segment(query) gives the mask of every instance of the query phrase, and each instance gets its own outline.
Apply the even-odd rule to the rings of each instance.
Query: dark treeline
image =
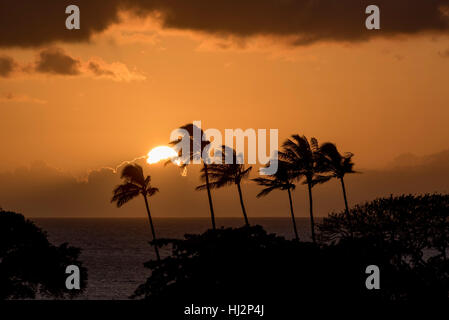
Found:
[[[296,304],[339,302],[339,303],[413,301],[422,302],[447,302],[449,293],[449,261],[447,255],[449,244],[449,195],[402,196],[380,199],[331,215],[317,226],[317,243],[285,239],[274,234],[267,234],[261,226],[211,229],[200,235],[185,235],[185,239],[161,239],[152,243],[157,246],[171,246],[172,254],[159,261],[151,260],[144,264],[152,273],[145,283],[139,286],[132,297],[148,299],[152,304],[164,301],[200,301],[204,303],[214,303],[226,301],[255,301],[278,302]],[[367,278],[366,267],[374,264],[380,268],[380,290],[368,290],[365,283]]]
[[[23,215],[0,209],[0,300],[11,299],[33,299],[37,297],[72,298],[82,293],[87,285],[87,270],[79,259],[80,249],[64,243],[59,246],[54,246],[48,241],[46,233],[31,221],[26,219]],[[66,267],[70,265],[76,265],[80,268],[81,290],[66,290]]]

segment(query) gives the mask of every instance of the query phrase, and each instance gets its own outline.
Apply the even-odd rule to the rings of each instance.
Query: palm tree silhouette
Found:
[[[291,139],[287,139],[283,144],[283,151],[279,153],[279,157],[289,163],[290,170],[289,171],[292,178],[299,180],[303,177],[305,177],[303,184],[307,184],[308,188],[309,204],[309,209],[311,224],[311,229],[312,241],[316,243],[315,230],[315,226],[313,212],[313,207],[312,188],[317,184],[323,183],[327,181],[332,177],[328,176],[322,175],[319,174],[325,172],[325,168],[320,165],[321,163],[319,160],[320,154],[317,140],[311,137],[310,142],[306,137],[296,134],[291,136]]]
[[[296,240],[299,241],[299,237],[296,224],[293,207],[292,200],[291,190],[295,190],[295,184],[292,183],[292,179],[289,171],[289,163],[278,159],[278,170],[273,175],[269,175],[267,178],[261,177],[253,179],[257,183],[265,188],[259,193],[258,192],[257,198],[268,195],[272,191],[277,189],[282,190],[287,190],[289,198],[290,211]]]
[[[339,152],[335,144],[328,142],[321,144],[319,149],[321,156],[320,161],[322,161],[322,164],[331,175],[332,178],[336,178],[340,180],[344,199],[345,205],[346,214],[349,215],[349,208],[347,198],[346,190],[344,181],[344,177],[346,174],[357,173],[353,170],[354,164],[352,161],[353,154],[348,152],[343,155]]]
[[[178,153],[178,158],[180,161],[180,167],[185,168],[189,164],[195,159],[199,159],[202,160],[203,166],[202,170],[204,173],[209,204],[212,225],[212,229],[215,231],[216,227],[214,209],[211,195],[209,177],[209,167],[207,163],[208,159],[203,159],[203,151],[210,147],[211,143],[207,140],[203,142],[204,134],[203,130],[197,127],[194,124],[190,123],[178,128],[184,130],[188,133],[189,137],[190,149],[188,154],[185,153],[186,150],[180,149]],[[199,130],[200,134],[200,139],[198,142],[194,135],[194,130]],[[182,142],[182,138],[170,142],[170,144],[175,146]]]
[[[113,191],[113,196],[110,202],[116,202],[117,207],[121,207],[126,203],[138,196],[142,195],[144,199],[149,220],[151,230],[154,242],[156,240],[156,236],[154,227],[147,198],[152,196],[159,191],[157,188],[150,186],[151,176],[144,176],[142,167],[137,164],[129,164],[124,167],[121,174],[121,178],[125,181],[123,184],[117,186]],[[156,255],[159,262],[160,259],[159,251],[156,244],[154,244]]]
[[[201,177],[205,182],[209,174],[211,180],[209,183],[210,188],[219,188],[231,184],[235,184],[237,187],[242,211],[246,225],[249,226],[249,223],[243,199],[241,187],[241,183],[243,179],[247,178],[252,168],[252,167],[245,168],[245,165],[237,162],[238,158],[234,149],[222,145],[221,155],[222,159],[222,164],[210,164],[206,173],[206,166],[201,169],[202,175]],[[203,190],[208,187],[206,183],[195,188],[198,190]],[[232,163],[228,164],[225,163],[226,155],[232,159]]]

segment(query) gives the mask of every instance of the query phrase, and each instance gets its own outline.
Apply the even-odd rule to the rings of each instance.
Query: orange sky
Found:
[[[38,160],[77,176],[85,176],[87,171],[117,164],[146,154],[154,146],[167,144],[171,130],[186,123],[201,119],[204,128],[279,128],[280,144],[289,134],[298,133],[317,137],[320,142],[333,141],[343,151],[355,152],[356,167],[369,169],[384,167],[400,154],[411,152],[419,156],[439,152],[449,148],[449,132],[447,124],[449,117],[449,38],[444,34],[423,33],[418,35],[377,38],[362,42],[320,41],[306,46],[292,46],[281,36],[233,38],[182,30],[164,29],[153,20],[141,20],[124,16],[122,24],[112,24],[104,31],[94,34],[90,40],[76,43],[57,41],[34,47],[0,46],[0,56],[12,56],[23,69],[7,77],[0,77],[0,173]],[[86,66],[89,61],[96,61],[116,74],[110,77],[84,72],[79,75],[59,75],[25,71],[38,59],[39,53],[49,48],[58,48]]]
[[[234,50],[200,49],[201,42],[186,36],[159,35],[157,43],[132,43],[125,45],[112,44],[101,36],[95,44],[61,45],[70,54],[87,60],[91,56],[97,56],[110,63],[119,61],[145,75],[146,79],[127,82],[79,77],[38,75],[1,79],[1,94],[11,93],[45,101],[45,103],[1,101],[1,107],[0,146],[7,151],[0,159],[1,168],[9,168],[35,160],[43,160],[57,167],[77,172],[104,165],[111,165],[145,154],[151,147],[168,142],[170,131],[182,124],[201,119],[204,127],[225,128],[279,128],[281,140],[291,133],[298,132],[324,140],[334,141],[344,150],[355,152],[359,166],[374,167],[385,164],[399,154],[410,151],[419,154],[436,152],[449,147],[449,133],[446,122],[449,117],[449,91],[447,85],[449,78],[449,59],[437,54],[449,47],[448,39],[433,40],[426,37],[404,40],[374,40],[365,44],[320,44],[305,48],[280,48],[275,45],[255,50]],[[36,53],[30,50],[9,50],[6,52],[29,62]]]

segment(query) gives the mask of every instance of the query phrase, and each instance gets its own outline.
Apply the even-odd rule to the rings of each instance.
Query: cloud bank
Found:
[[[14,171],[0,173],[0,207],[21,212],[28,216],[55,217],[145,217],[145,207],[142,199],[136,199],[118,210],[110,203],[113,187],[120,183],[119,173],[126,162],[116,169],[104,168],[90,172],[85,180],[81,181],[68,174],[40,162],[35,162],[29,167],[21,167]],[[385,170],[365,170],[358,168],[362,173],[347,176],[346,181],[349,202],[352,205],[392,194],[415,193],[430,193],[434,192],[449,193],[449,150],[424,157],[405,155],[400,157]],[[159,193],[150,199],[153,214],[157,217],[209,217],[206,193],[195,191],[195,186],[200,184],[198,168],[189,168],[187,177],[182,177],[179,168],[172,166],[156,165],[148,166],[141,160],[137,160],[152,177],[152,184],[160,189]],[[256,195],[261,188],[252,182],[244,183],[242,188],[249,217],[290,217],[287,192],[276,191],[264,198],[256,199]],[[343,210],[343,200],[339,181],[334,180],[314,188],[314,204],[317,216],[324,216],[333,211]],[[212,195],[217,217],[241,217],[241,210],[237,191],[235,187],[232,186],[213,191]],[[299,185],[293,194],[295,212],[298,217],[308,217],[308,206],[307,191],[304,185]]]
[[[17,65],[13,58],[12,58],[8,56],[0,56],[0,77],[7,77],[11,75],[17,66]]]
[[[18,94],[10,92],[5,94],[0,94],[0,104],[5,103],[23,103],[42,104],[46,104],[47,102],[48,101],[44,100],[28,96],[29,95],[22,94]]]
[[[188,1],[182,0],[114,0],[102,1],[80,0],[42,0],[38,1],[16,0],[0,2],[0,47],[32,47],[44,45],[58,41],[65,42],[77,42],[88,41],[95,34],[103,31],[113,24],[122,22],[120,12],[127,11],[142,17],[151,16],[158,20],[163,28],[190,30],[203,33],[244,37],[259,35],[286,36],[293,38],[292,45],[305,45],[321,41],[361,41],[380,36],[387,37],[398,35],[411,35],[421,32],[443,33],[448,34],[449,0],[378,0],[374,3],[379,6],[381,11],[381,31],[367,31],[364,22],[366,18],[365,9],[373,1],[333,0],[197,0]],[[74,31],[65,29],[65,7],[71,4],[79,5],[81,15],[81,29]]]
[[[41,51],[39,54],[39,57],[35,63],[35,65],[32,69],[37,72],[64,75],[76,75],[80,74],[81,62],[65,53],[62,49],[58,48],[52,48]]]
[[[11,57],[6,56],[0,57],[0,76],[5,78],[20,74],[46,74],[66,76],[86,76],[94,78],[103,78],[118,81],[123,81],[128,82],[136,80],[146,80],[145,75],[135,71],[130,70],[125,64],[118,62],[108,63],[99,58],[92,58],[87,61],[83,61],[79,58],[73,57],[60,48],[52,47],[40,51],[34,62],[26,65],[21,65]]]

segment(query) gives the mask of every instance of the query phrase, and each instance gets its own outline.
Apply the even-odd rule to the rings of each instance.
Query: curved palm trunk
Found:
[[[237,183],[237,186],[239,194],[240,202],[242,210],[243,213],[246,226],[249,226],[249,223],[246,211],[243,200],[241,188],[240,183]]]
[[[345,204],[346,214],[349,215],[349,208],[347,198],[345,185],[343,177],[341,178],[340,179],[340,180],[342,188],[343,195]]]
[[[153,238],[153,241],[156,240],[156,236],[154,227],[152,219],[148,202],[147,197],[145,194],[144,197],[146,207],[149,220],[151,230]],[[158,248],[156,244],[154,246],[158,262],[159,260],[160,262],[160,257]]]
[[[295,236],[297,241],[299,241],[299,237],[298,235],[296,223],[293,209],[291,193],[290,188],[287,189],[289,198],[290,209],[292,220],[293,225],[294,229]]]
[[[208,197],[210,210],[212,225],[213,230],[217,229],[216,228],[214,210],[211,195],[210,187],[209,182],[208,172],[208,168],[206,163],[204,163],[205,172],[206,184]]]
[[[308,183],[308,187],[309,201],[309,208],[311,224],[311,234],[313,243],[316,243],[315,234],[315,228],[313,212],[313,208],[312,189],[312,185],[309,181]]]
[[[344,198],[346,215],[348,220],[351,237],[353,236],[353,229],[351,224],[350,217],[349,208],[347,198],[345,185],[343,177],[341,177],[340,180],[342,188],[343,196]]]

